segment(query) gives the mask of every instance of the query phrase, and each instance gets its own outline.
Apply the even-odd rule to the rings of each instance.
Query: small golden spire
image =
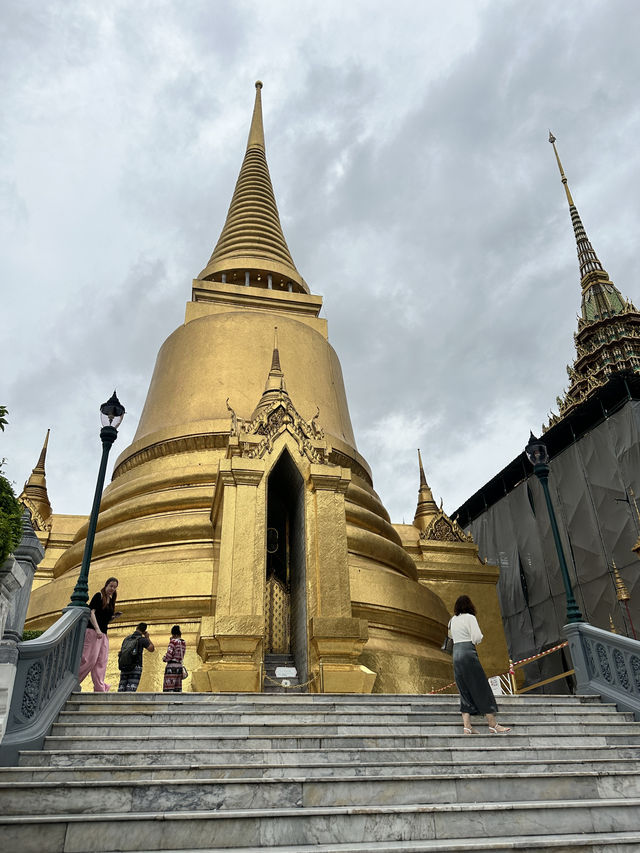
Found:
[[[273,350],[272,359],[271,372],[277,371],[281,372],[281,368],[280,364],[279,355],[277,335],[277,325],[274,328],[274,346]]]
[[[421,457],[420,449],[418,449],[419,468],[420,476],[420,487],[427,487],[427,483],[425,474]]]
[[[426,531],[429,525],[434,516],[438,514],[438,509],[430,489],[427,482],[422,462],[420,450],[418,448],[419,472],[419,492],[417,506],[413,523],[420,531]]]
[[[610,630],[611,632],[616,634],[618,633],[615,627],[611,614],[609,614],[609,620]]]
[[[552,145],[560,172],[562,182],[564,186],[569,206],[575,206],[568,186],[568,182],[563,170],[563,169],[555,144],[556,138],[549,129],[549,141]]]
[[[48,429],[37,463],[25,484],[19,499],[32,513],[32,520],[36,529],[40,529],[40,522],[44,523],[50,518],[52,510],[48,495],[46,480],[45,465],[50,429]],[[38,513],[39,519],[35,517],[34,513]]]
[[[264,410],[268,408],[275,400],[288,395],[285,382],[284,373],[281,367],[280,362],[277,335],[277,325],[274,329],[274,344],[270,370],[266,381],[265,388],[258,404],[252,415],[252,421]]]
[[[625,602],[630,600],[630,595],[624,582],[616,566],[615,561],[612,561],[614,578],[617,597],[617,600],[621,602]]]

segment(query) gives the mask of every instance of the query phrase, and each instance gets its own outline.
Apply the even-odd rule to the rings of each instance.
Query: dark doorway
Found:
[[[304,513],[304,481],[286,448],[269,475],[267,487],[267,520],[265,618],[265,654],[291,655],[301,683],[307,681],[307,643],[305,534]]]

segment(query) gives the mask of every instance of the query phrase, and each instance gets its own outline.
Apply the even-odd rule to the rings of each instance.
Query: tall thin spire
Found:
[[[413,524],[422,531],[426,530],[431,520],[438,512],[438,508],[435,502],[431,491],[427,483],[422,461],[420,451],[418,448],[419,474],[419,490],[417,506]]]
[[[265,144],[263,124],[262,111],[261,90],[263,86],[262,81],[255,81],[256,93],[253,113],[247,145],[247,150],[253,147],[257,147],[265,151]]]
[[[555,145],[556,139],[550,130],[549,132],[549,141],[553,147],[558,166],[561,176],[561,180],[564,186],[569,206],[573,208],[574,204],[568,185],[568,182],[566,177]]]
[[[610,280],[608,274],[602,265],[587,235],[568,186],[568,182],[561,163],[555,143],[556,137],[549,130],[549,141],[552,145],[567,198],[576,241],[582,288],[582,317],[587,322],[620,313],[624,310],[624,302],[620,294]]]
[[[199,275],[200,279],[279,290],[309,293],[309,289],[294,264],[282,230],[266,158],[261,97],[262,83],[257,81],[254,107],[245,155],[224,226],[207,266]]]
[[[45,522],[51,517],[52,509],[49,501],[46,481],[45,466],[50,430],[48,429],[42,449],[37,463],[25,484],[19,500],[31,510],[34,527],[39,530],[41,522]],[[37,512],[39,519],[34,516]]]

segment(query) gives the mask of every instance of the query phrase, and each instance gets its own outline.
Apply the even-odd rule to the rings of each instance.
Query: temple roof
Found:
[[[606,383],[615,372],[640,372],[640,316],[632,302],[624,299],[609,277],[588,238],[575,204],[555,145],[556,139],[550,131],[549,140],[553,147],[568,203],[577,246],[582,291],[581,314],[578,318],[578,330],[575,335],[576,357],[572,365],[567,367],[569,389],[556,399],[558,414],[551,414],[549,422],[543,429],[545,431]]]
[[[224,226],[209,262],[198,278],[204,280],[224,281],[228,283],[309,293],[308,287],[294,264],[282,230],[266,158],[262,113],[261,92],[262,84],[259,80],[256,84],[256,96],[246,151]]]

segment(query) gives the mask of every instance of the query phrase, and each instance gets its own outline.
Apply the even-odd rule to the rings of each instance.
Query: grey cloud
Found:
[[[10,282],[10,341],[16,352],[29,353],[16,363],[9,401],[14,432],[3,435],[13,470],[28,473],[38,455],[48,414],[64,396],[75,399],[63,429],[78,450],[73,458],[52,440],[50,454],[56,511],[85,510],[95,461],[94,410],[117,379],[127,409],[121,450],[133,434],[157,351],[164,337],[181,322],[191,278],[205,265],[222,225],[242,158],[256,77],[262,77],[268,159],[286,235],[294,259],[314,292],[323,294],[331,341],[341,358],[358,446],[373,468],[375,483],[394,520],[413,518],[417,485],[416,445],[421,446],[432,488],[451,510],[519,451],[530,427],[536,431],[566,382],[565,364],[572,359],[579,286],[575,247],[565,201],[546,133],[552,125],[582,218],[601,258],[623,293],[637,300],[636,232],[640,218],[637,83],[640,62],[634,40],[640,13],[634,3],[525,3],[400,4],[371,15],[371,4],[300,4],[295,15],[286,4],[115,4],[107,10],[57,2],[37,13],[15,2],[4,15],[11,36],[5,61],[9,119],[3,151],[18,228],[1,267]],[[99,339],[108,323],[120,323],[123,339],[114,352]],[[34,165],[29,175],[16,152],[27,145]],[[29,349],[21,344],[31,322],[38,328]],[[45,263],[33,245],[47,248]]]

